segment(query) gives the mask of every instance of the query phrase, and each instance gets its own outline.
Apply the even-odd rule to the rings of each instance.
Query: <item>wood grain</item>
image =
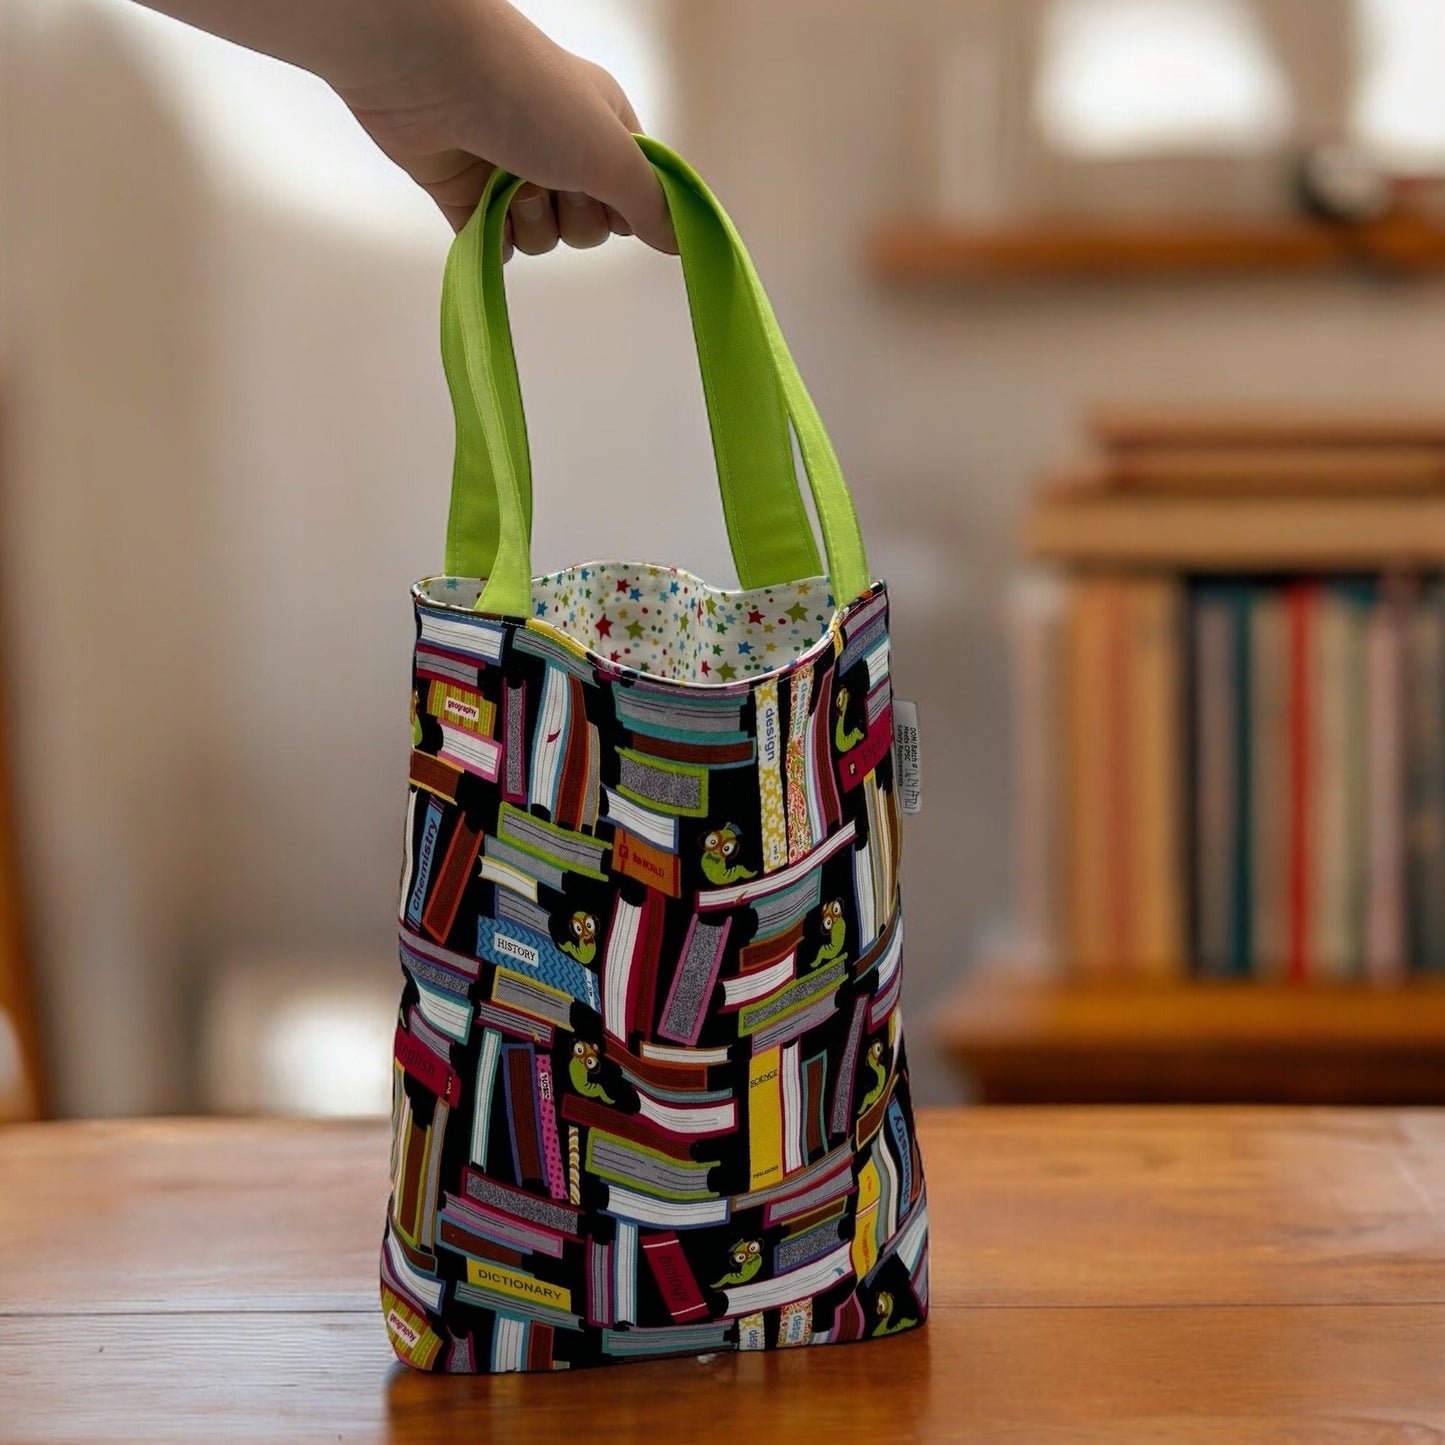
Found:
[[[1307,988],[1254,981],[1191,981],[1169,984],[1071,979],[1036,982],[983,971],[970,978],[956,994],[935,1032],[945,1052],[988,1102],[1275,1102],[1413,1104],[1445,1103],[1445,985],[1420,977],[1397,987],[1319,984]]]
[[[500,1441],[659,1441],[660,1445],[787,1440],[964,1442],[1234,1445],[1418,1445],[1445,1438],[1445,1386],[1439,1382],[1445,1306],[1390,1306],[1373,1309],[937,1309],[923,1332],[888,1340],[759,1356],[732,1353],[547,1376],[449,1378],[419,1375],[396,1362],[373,1320],[350,1314],[220,1316],[189,1333],[156,1316],[122,1317],[77,1329],[75,1320],[0,1321],[0,1438],[8,1442],[171,1441]],[[37,1391],[34,1380],[62,1381],[60,1364],[79,1388]],[[667,1422],[691,1421],[685,1434]]]
[[[1130,492],[1229,497],[1244,495],[1326,496],[1331,495],[1435,495],[1445,488],[1445,449],[1430,447],[1245,447],[1221,446],[1208,448],[1176,446],[1128,449],[1100,455],[1063,472],[1059,480],[1069,489],[1127,488]]]
[[[1025,547],[1033,558],[1084,567],[1138,567],[1208,572],[1296,570],[1342,571],[1437,566],[1445,562],[1445,497],[1434,495],[1197,495],[1069,486],[1042,493],[1025,520]]]
[[[120,1123],[87,1122],[21,1126],[0,1130],[0,1314],[63,1308],[91,1313],[224,1309],[370,1309],[376,1297],[376,1263],[388,1190],[389,1142],[375,1122],[317,1125],[310,1122],[158,1120]]]
[[[1437,451],[1445,445],[1445,414],[1438,408],[1408,410],[1361,404],[1347,407],[1268,402],[1256,403],[1169,405],[1112,404],[1091,406],[1083,424],[1089,439],[1113,453],[1162,452],[1177,449],[1243,449],[1257,453],[1275,449],[1314,449],[1379,453],[1399,449]]]
[[[1302,272],[1340,271],[1350,267],[1404,273],[1436,271],[1445,265],[1445,227],[1405,215],[1351,228],[1295,220],[1219,222],[1204,218],[1116,221],[1057,218],[991,230],[974,230],[927,218],[906,219],[877,229],[867,242],[866,260],[876,275],[899,281],[962,282],[1013,278]]]
[[[929,1172],[934,1310],[926,1330],[866,1345],[642,1363],[552,1377],[422,1377],[393,1361],[373,1299],[387,1144],[382,1126],[235,1121],[15,1126],[0,1132],[0,1442],[296,1440],[668,1440],[667,1421],[688,1418],[687,1441],[807,1439],[1197,1445],[1359,1445],[1445,1439],[1445,1112],[1141,1108],[925,1111],[918,1126]]]

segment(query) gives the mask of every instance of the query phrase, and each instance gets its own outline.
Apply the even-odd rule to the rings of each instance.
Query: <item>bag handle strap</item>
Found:
[[[677,234],[708,406],[729,537],[743,587],[770,585],[816,574],[820,563],[798,489],[787,425],[791,421],[817,509],[835,596],[841,604],[867,590],[871,582],[856,514],[828,435],[800,377],[754,268],[733,225],[696,173],[658,141],[637,137],[662,182]],[[500,616],[527,616],[530,610],[531,475],[525,421],[509,325],[501,263],[501,233],[508,203],[521,181],[499,171],[490,178],[476,211],[452,245],[443,285],[442,350],[456,417],[457,437],[446,560],[448,574],[487,577],[477,608]]]

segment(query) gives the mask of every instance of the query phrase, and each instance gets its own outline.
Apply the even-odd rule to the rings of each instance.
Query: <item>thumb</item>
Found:
[[[678,247],[666,199],[660,182],[652,166],[621,119],[615,125],[615,139],[610,139],[600,163],[597,182],[587,188],[592,195],[622,217],[633,232],[648,245],[666,254],[677,254]]]

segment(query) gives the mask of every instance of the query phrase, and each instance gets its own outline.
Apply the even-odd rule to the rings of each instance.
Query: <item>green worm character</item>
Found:
[[[846,936],[846,925],[842,916],[842,899],[835,899],[824,905],[821,917],[822,924],[827,940],[820,948],[810,967],[815,969],[826,963],[830,963],[845,957],[843,952]]]
[[[835,726],[835,743],[839,753],[846,753],[863,740],[864,732],[859,729],[846,730],[846,712],[849,695],[848,689],[840,687],[835,700],[835,709],[837,713],[837,720]]]
[[[736,856],[739,846],[738,830],[730,822],[719,829],[712,829],[701,837],[702,855],[701,864],[704,875],[712,883],[722,885],[753,878],[756,874],[739,863],[729,862]]]
[[[895,1303],[890,1291],[880,1291],[876,1298],[875,1309],[879,1319],[872,1333],[874,1337],[895,1333],[916,1325],[917,1321],[911,1318],[901,1317],[896,1320],[892,1318]]]
[[[561,949],[582,964],[589,965],[596,956],[598,920],[587,911],[579,910],[574,912],[569,923],[570,938],[561,944]]]
[[[711,1287],[716,1288],[744,1284],[757,1275],[762,1265],[761,1244],[759,1240],[743,1240],[734,1245],[729,1254],[729,1260],[733,1267],[732,1271],[726,1274]]]
[[[599,1049],[594,1043],[578,1039],[573,1046],[573,1056],[569,1062],[569,1076],[578,1093],[588,1098],[599,1099],[610,1105],[615,1102],[606,1092],[600,1081],[594,1077],[601,1066]]]
[[[864,1114],[875,1105],[882,1096],[887,1082],[887,1075],[882,1063],[884,1048],[882,1040],[877,1040],[870,1046],[865,1060],[876,1076],[876,1083],[866,1092],[860,1105],[859,1114]]]

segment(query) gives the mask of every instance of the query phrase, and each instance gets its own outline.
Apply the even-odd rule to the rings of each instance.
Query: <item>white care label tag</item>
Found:
[[[900,811],[906,815],[916,815],[922,812],[921,793],[921,757],[919,735],[918,710],[916,704],[895,698],[892,702],[896,785]]]

